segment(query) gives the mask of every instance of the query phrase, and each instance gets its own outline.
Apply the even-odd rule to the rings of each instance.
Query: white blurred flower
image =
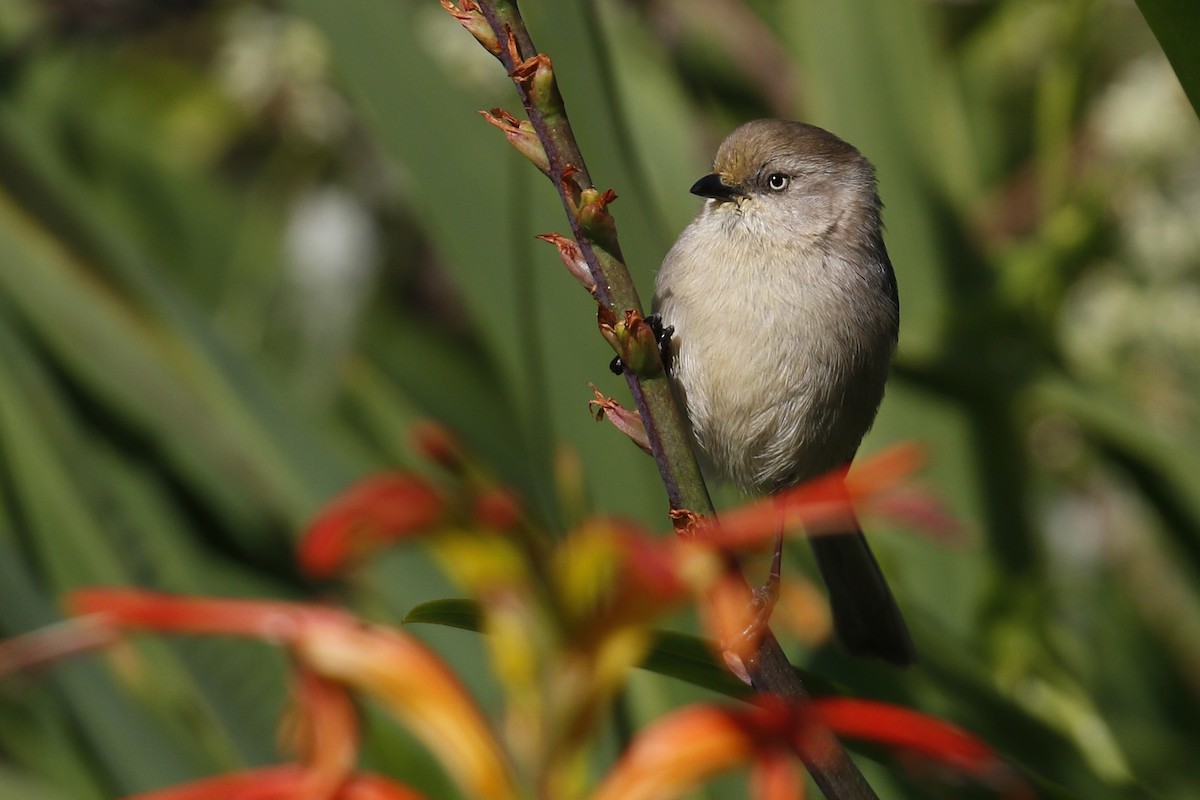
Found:
[[[1097,164],[1112,203],[1117,249],[1074,287],[1063,316],[1062,342],[1076,366],[1093,375],[1115,380],[1162,429],[1186,428],[1193,416],[1192,387],[1199,374],[1192,365],[1200,361],[1200,194],[1200,124],[1163,54],[1156,52],[1129,63],[1093,105],[1087,121],[1098,152]]]
[[[1064,328],[1062,334],[1064,348],[1074,362],[1091,374],[1106,373],[1119,350],[1130,336],[1135,292],[1132,286],[1115,276],[1115,268],[1102,268],[1078,284],[1067,299]]]
[[[423,50],[440,68],[447,79],[462,87],[491,92],[505,89],[509,81],[503,68],[484,48],[435,2],[430,2],[427,6],[416,11],[416,22],[417,38]]]
[[[326,143],[333,141],[345,131],[350,117],[345,102],[328,81],[330,58],[328,46],[320,31],[304,20],[272,12],[259,6],[246,4],[230,15],[227,34],[216,60],[216,72],[219,84],[250,114],[256,116],[271,111],[288,128],[315,142]]]
[[[1200,130],[1200,124],[1165,56],[1151,54],[1129,64],[1097,101],[1088,121],[1104,163],[1115,177],[1114,201],[1119,221],[1119,232],[1131,266],[1153,280],[1171,279],[1200,268]]]
[[[1142,58],[1127,66],[1097,103],[1091,118],[1091,127],[1096,133],[1098,144],[1109,154],[1127,160],[1161,162],[1194,152],[1198,128],[1196,117],[1170,65],[1160,53]]]
[[[301,373],[304,382],[314,387],[327,385],[330,374],[352,342],[360,315],[379,267],[382,251],[375,221],[355,196],[337,188],[324,186],[304,196],[294,205],[285,234],[285,261],[286,305],[293,328],[299,338]]]

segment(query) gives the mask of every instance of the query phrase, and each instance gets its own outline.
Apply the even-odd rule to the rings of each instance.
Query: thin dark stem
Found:
[[[570,226],[595,283],[597,300],[619,314],[631,309],[642,313],[641,303],[614,235],[601,243],[590,238],[578,219],[579,192],[594,188],[551,72],[548,79],[531,92],[521,80],[515,80],[524,108],[544,148],[549,165],[549,175],[563,201]],[[672,508],[712,517],[714,510],[693,451],[691,435],[664,373],[648,377],[625,371],[635,404],[645,427]],[[878,798],[834,735],[827,730],[817,731],[799,755],[819,787],[830,800],[874,800]],[[538,55],[514,0],[476,0],[499,43],[498,56],[511,76],[521,63]],[[768,631],[756,656],[746,666],[755,690],[805,702],[810,696],[773,635]]]

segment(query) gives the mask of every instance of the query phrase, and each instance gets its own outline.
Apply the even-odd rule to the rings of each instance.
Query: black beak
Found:
[[[725,184],[717,174],[708,174],[701,178],[691,187],[690,192],[696,195],[709,198],[728,200],[741,194],[736,188]]]

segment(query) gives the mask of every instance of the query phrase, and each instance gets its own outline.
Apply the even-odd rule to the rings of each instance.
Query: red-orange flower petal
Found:
[[[126,800],[317,800],[317,796],[310,792],[310,783],[307,771],[296,765],[287,765],[226,774],[166,789],[141,794]]]
[[[301,568],[313,577],[328,577],[343,569],[348,562],[387,543],[397,541],[436,526],[446,515],[446,506],[442,497],[425,481],[411,474],[395,473],[379,475],[359,482],[330,502],[308,528],[302,538],[298,555]]]
[[[593,796],[591,800],[670,800],[720,772],[751,764],[752,796],[764,798],[791,797],[793,782],[785,767],[784,753],[798,754],[810,761],[824,760],[830,731],[929,759],[996,788],[1006,789],[1010,797],[1031,797],[1029,790],[988,745],[960,728],[909,709],[874,701],[832,698],[797,704],[766,696],[748,707],[691,706],[662,718],[642,731]]]
[[[667,800],[679,796],[706,779],[749,763],[758,746],[736,712],[712,706],[695,705],[687,707],[659,719],[641,732],[592,796],[590,800]]]
[[[516,796],[509,768],[493,732],[472,699],[447,666],[431,650],[401,631],[365,626],[350,614],[325,608],[277,602],[203,599],[132,590],[92,589],[73,593],[68,601],[77,612],[103,614],[106,621],[123,628],[145,628],[167,632],[244,636],[287,644],[303,665],[322,677],[377,696],[441,760],[451,775],[470,797],[503,800]]]
[[[722,513],[719,520],[707,520],[701,527],[701,535],[718,546],[732,550],[742,550],[769,546],[781,524],[787,532],[803,529],[806,535],[844,531],[848,521],[853,520],[855,505],[866,505],[900,486],[921,464],[921,452],[915,445],[901,443],[866,459],[849,472],[840,469],[771,496]]]
[[[755,597],[742,575],[736,571],[726,571],[712,586],[700,607],[705,627],[715,640],[719,653],[727,667],[737,677],[745,683],[750,683],[748,668],[759,649],[763,636],[767,633],[768,609],[757,605]]]
[[[786,751],[771,751],[759,756],[752,765],[750,777],[750,797],[756,800],[803,800],[805,793],[805,779],[796,758]]]
[[[339,624],[312,626],[295,642],[294,654],[318,674],[375,696],[442,762],[451,778],[459,784],[466,796],[486,800],[511,800],[516,794],[509,766],[493,731],[461,683],[438,656],[414,638],[397,630]]]
[[[314,783],[308,770],[296,765],[283,765],[231,773],[130,797],[125,800],[328,800],[428,800],[421,793],[381,776],[364,774],[351,777],[332,794]]]
[[[875,701],[847,698],[824,698],[813,702],[812,708],[827,726],[840,735],[860,739],[923,756],[975,777],[985,778],[995,774],[1004,764],[992,749],[976,737],[949,723],[903,707]]]
[[[369,774],[361,774],[356,776],[343,787],[334,800],[426,800],[426,796],[408,787],[381,776]]]
[[[321,676],[301,665],[294,679],[292,709],[285,719],[281,734],[284,745],[309,772],[314,786],[322,797],[333,797],[354,771],[358,760],[359,722],[357,710],[345,687]]]
[[[319,622],[341,625],[355,625],[352,615],[334,609],[273,601],[237,600],[188,597],[159,592],[117,588],[91,588],[74,591],[67,596],[67,606],[74,614],[101,614],[108,623],[127,629],[146,629],[160,632],[250,637],[270,642],[293,643],[306,626]]]
[[[925,464],[925,453],[920,445],[910,442],[902,442],[884,449],[860,461],[856,461],[852,469],[846,474],[845,481],[853,496],[857,499],[879,494],[898,486],[900,482],[918,471]]]

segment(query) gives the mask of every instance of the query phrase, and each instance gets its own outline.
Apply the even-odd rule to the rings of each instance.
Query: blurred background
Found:
[[[345,587],[311,586],[296,573],[290,550],[306,519],[338,490],[375,469],[416,465],[405,432],[417,418],[440,419],[558,530],[592,510],[631,515],[666,530],[664,496],[652,461],[588,414],[589,383],[626,400],[594,322],[594,305],[535,234],[568,229],[553,188],[475,113],[496,106],[521,110],[502,68],[432,0],[0,0],[0,635],[16,634],[58,619],[58,596],[76,586],[111,583],[215,595],[341,600],[369,618],[395,620],[417,602],[454,594],[413,550],[381,557]],[[551,56],[592,176],[621,197],[614,207],[625,255],[646,300],[660,259],[700,203],[687,192],[729,130],[763,115],[801,118],[837,132],[875,161],[902,301],[902,346],[887,398],[864,453],[904,439],[924,442],[933,463],[922,479],[966,525],[965,541],[951,546],[876,525],[871,540],[913,625],[923,664],[902,674],[794,646],[794,658],[851,690],[904,703],[967,725],[1042,780],[1044,796],[1195,798],[1200,715],[1200,127],[1179,80],[1196,92],[1200,73],[1174,72],[1135,4],[1126,0],[524,0],[522,7],[536,44]],[[0,798],[111,798],[278,758],[273,731],[284,700],[283,657],[259,645],[153,641],[108,662],[90,658],[0,684]],[[453,791],[401,731],[371,710],[366,759],[442,798]],[[473,634],[414,627],[457,664],[487,705],[498,703]],[[638,720],[702,692],[639,672],[628,702]],[[930,784],[864,763],[882,797],[928,797]],[[1147,1],[1178,40],[1200,34],[1200,10]],[[696,797],[738,797],[737,783],[721,783]]]

